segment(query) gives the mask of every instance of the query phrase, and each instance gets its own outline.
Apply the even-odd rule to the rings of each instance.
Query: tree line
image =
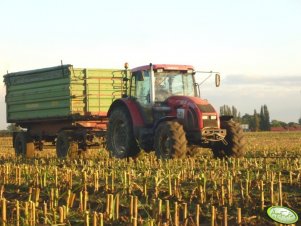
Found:
[[[244,124],[248,125],[249,130],[254,131],[270,131],[272,126],[273,127],[281,127],[301,125],[301,117],[299,120],[299,124],[293,122],[287,123],[281,121],[275,120],[270,121],[270,116],[269,111],[267,105],[263,104],[265,105],[262,105],[259,112],[258,113],[256,109],[255,108],[253,114],[245,114],[241,116],[241,114],[237,109],[237,108],[233,106],[231,107],[227,105],[224,105],[220,107],[220,115],[232,115],[234,120],[242,124]]]

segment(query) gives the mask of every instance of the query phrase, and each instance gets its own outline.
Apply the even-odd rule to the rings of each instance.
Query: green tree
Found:
[[[241,119],[241,123],[244,124],[248,124],[250,128],[250,126],[251,122],[252,124],[253,116],[252,115],[246,114],[242,116]]]
[[[264,117],[264,127],[266,131],[270,131],[271,126],[270,123],[270,117],[269,112],[267,106],[268,105],[264,105],[263,109]]]
[[[271,126],[274,127],[284,127],[288,125],[284,122],[276,120],[272,120],[271,122]]]
[[[263,106],[261,106],[260,111],[260,116],[259,114],[260,120],[259,127],[261,131],[265,131],[266,130],[265,127],[265,123],[264,110]]]
[[[237,118],[238,114],[237,110],[233,105],[232,108],[232,114],[234,118]]]
[[[233,116],[233,118],[234,120],[239,122],[241,121],[240,114],[240,113],[235,106],[229,107],[231,106],[225,105],[224,105],[220,107],[220,115],[229,115]]]
[[[290,127],[298,128],[300,125],[298,123],[294,122],[289,122],[287,125]]]
[[[269,112],[267,106],[268,105],[263,105],[262,107],[261,105],[260,113],[259,118],[260,116],[260,130],[263,131],[269,131],[271,126],[270,125],[270,119]]]
[[[232,113],[231,109],[228,105],[224,105],[220,107],[220,115],[232,115]]]
[[[260,129],[260,115],[255,111],[257,110],[254,110],[253,121],[253,131],[259,131]]]

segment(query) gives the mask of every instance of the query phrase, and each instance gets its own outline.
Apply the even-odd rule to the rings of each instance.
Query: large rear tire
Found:
[[[165,122],[162,122],[157,128],[155,132],[154,143],[155,151],[158,158],[166,159],[173,158],[183,158],[186,156],[187,150],[187,141],[185,132],[182,125],[175,121],[169,121]]]
[[[224,144],[223,142],[214,143],[212,149],[214,156],[219,158],[228,157],[243,157],[245,153],[245,140],[243,131],[239,124],[231,119],[226,121],[221,121],[221,127],[222,129],[226,129],[226,134],[227,132],[225,139],[227,143],[228,144]]]
[[[140,150],[138,146],[137,142],[134,136],[132,123],[131,118],[129,114],[127,109],[123,107],[120,107],[113,110],[109,118],[109,121],[107,135],[107,148],[110,152],[112,156],[119,158],[134,157],[138,154]]]
[[[78,144],[77,142],[73,140],[71,132],[66,131],[62,131],[58,133],[58,134],[56,142],[56,149],[57,157],[62,158],[67,158],[65,157],[74,158],[77,156],[78,156]]]
[[[34,143],[33,142],[30,138],[28,134],[25,132],[18,132],[14,140],[14,147],[16,155],[21,156],[25,156],[29,158],[34,157],[35,149]]]

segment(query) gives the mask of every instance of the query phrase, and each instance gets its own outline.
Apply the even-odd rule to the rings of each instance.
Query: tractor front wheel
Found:
[[[120,107],[113,110],[109,117],[109,121],[107,135],[107,148],[110,152],[112,156],[119,158],[132,157],[136,156],[139,152],[139,148],[136,140],[134,136],[131,118],[129,114],[127,109],[123,107]]]
[[[185,132],[182,125],[175,121],[168,121],[166,122],[162,122],[157,128],[155,132],[154,143],[155,151],[158,158],[168,159],[171,158],[183,158],[186,156],[187,150],[187,141],[186,137]]]
[[[221,121],[221,127],[222,129],[226,129],[226,135],[225,140],[227,144],[225,144],[222,142],[214,143],[212,148],[214,156],[219,158],[228,157],[243,157],[245,152],[245,141],[243,131],[239,124],[231,119],[226,121]]]

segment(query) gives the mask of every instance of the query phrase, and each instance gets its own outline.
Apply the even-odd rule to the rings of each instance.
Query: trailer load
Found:
[[[4,80],[6,87],[6,101],[7,123],[15,123],[28,131],[25,132],[15,133],[13,137],[14,146],[17,154],[33,153],[35,149],[43,150],[43,145],[45,141],[57,142],[57,152],[59,156],[65,156],[68,150],[63,144],[74,138],[75,140],[79,141],[80,148],[85,149],[89,146],[95,144],[94,139],[90,138],[96,134],[105,133],[107,124],[107,112],[113,101],[122,97],[125,92],[126,87],[123,80],[126,76],[124,70],[114,69],[99,69],[75,68],[71,65],[63,65],[59,66],[6,74]],[[62,138],[64,142],[59,144]]]

